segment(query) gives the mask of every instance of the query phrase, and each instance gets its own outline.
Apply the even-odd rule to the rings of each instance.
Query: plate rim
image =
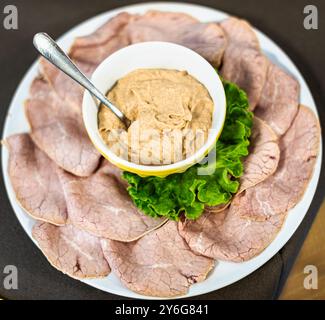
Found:
[[[83,21],[65,32],[64,34],[59,37],[58,42],[64,42],[86,24],[95,23],[108,16],[113,16],[122,11],[146,11],[152,9],[164,11],[177,11],[182,12],[182,10],[189,11],[196,9],[204,10],[213,14],[223,15],[225,17],[231,15],[220,10],[200,5],[175,2],[148,2],[120,7],[100,13]],[[315,195],[320,175],[320,169],[322,162],[322,137],[321,137],[318,157],[311,180],[305,192],[304,197],[310,190],[312,180],[314,185],[309,203],[297,226],[288,230],[290,234],[282,244],[277,246],[271,253],[265,254],[266,249],[259,255],[248,262],[262,256],[266,256],[262,262],[257,262],[256,266],[245,271],[238,277],[235,276],[224,282],[223,285],[198,292],[192,292],[193,285],[188,294],[176,298],[192,297],[208,293],[222,288],[242,279],[259,268],[272,258],[287,242],[293,235],[302,222],[307,213]],[[17,204],[15,197],[12,193],[12,187],[6,170],[7,166],[8,155],[5,148],[1,145],[2,151],[1,157],[2,165],[2,171],[4,179],[6,191],[12,208],[19,222],[31,240],[38,246],[36,242],[23,224],[20,215],[15,208]],[[318,119],[320,119],[318,111],[311,91],[302,74],[292,60],[280,46],[272,39],[259,30],[254,28],[257,33],[259,41],[261,37],[265,39],[283,55],[288,59],[298,76],[299,83],[304,85],[311,99],[311,107],[316,114]],[[38,58],[28,69],[22,78],[16,89],[10,104],[5,118],[2,137],[3,140],[7,135],[10,119],[10,113],[13,108],[14,102],[17,98],[18,94],[22,89],[23,83],[26,82],[35,69],[38,69]],[[165,299],[167,298],[153,297],[140,295],[126,288],[121,283],[125,293],[112,289],[108,290],[106,286],[99,283],[101,279],[93,280],[80,280],[83,282],[100,290],[126,297],[142,299]],[[268,248],[278,240],[281,242],[278,237],[286,227],[287,220],[274,240],[270,244]],[[301,200],[294,209],[301,203],[305,200]],[[288,216],[292,213],[292,209],[288,212]],[[208,280],[204,280],[200,285],[204,284]],[[94,26],[91,32],[98,27]],[[171,10],[172,7],[178,10]],[[20,211],[25,211],[21,208]],[[246,263],[244,261],[241,265]]]

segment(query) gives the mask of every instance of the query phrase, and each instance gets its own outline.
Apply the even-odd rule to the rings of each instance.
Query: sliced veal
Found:
[[[170,297],[182,295],[186,293],[190,285],[204,280],[214,264],[213,260],[193,253],[178,232],[176,222],[169,221],[162,227],[146,235],[137,241],[126,243],[109,240],[103,240],[101,241],[104,254],[112,269],[118,276],[126,287],[140,294],[151,296],[164,297]]]
[[[232,202],[233,210],[239,211],[242,216],[258,220],[267,220],[272,216],[285,212],[295,206],[304,193],[308,183],[311,178],[319,148],[320,132],[319,122],[313,112],[308,107],[300,106],[296,118],[287,132],[280,141],[280,148],[281,154],[279,164],[275,174],[253,188],[248,189],[243,196],[236,199]]]
[[[270,219],[263,222],[250,220],[233,211],[231,206],[220,213],[205,212],[198,220],[194,221],[188,220],[179,224],[179,231],[193,251],[211,258],[236,262],[246,261],[252,258],[261,252],[269,245],[280,230],[285,218],[285,214],[273,216]]]
[[[229,45],[235,43],[239,46],[244,47],[256,49],[260,49],[259,41],[255,32],[249,22],[235,17],[229,17],[220,23],[221,27],[225,30],[226,35],[230,42]]]
[[[124,31],[124,27],[133,16],[126,13],[122,13],[111,19],[106,23],[94,32],[86,36],[77,38],[74,42],[70,50],[69,55],[79,68],[89,77],[100,63],[113,52],[129,44],[130,43]],[[46,79],[60,98],[71,107],[81,110],[84,89],[78,84],[43,58],[40,61],[41,73]]]
[[[278,144],[278,138],[271,128],[263,121],[256,117],[254,117],[249,155],[244,160],[244,173],[240,180],[240,187],[237,194],[263,181],[275,172],[280,158],[280,152]],[[228,204],[215,206],[216,207],[207,207],[205,212],[217,213],[222,211],[230,205],[230,201]]]
[[[232,203],[230,208],[218,214],[208,213],[204,214],[197,221],[186,221],[179,224],[180,233],[186,240],[193,251],[217,259],[235,261],[245,261],[259,254],[265,247],[269,245],[281,228],[287,213],[300,199],[303,194],[312,175],[319,147],[320,132],[318,120],[310,109],[301,106],[297,116],[292,125],[280,142],[281,157],[276,173],[264,181],[240,194]]]
[[[41,250],[53,266],[62,272],[74,278],[99,278],[107,276],[110,272],[110,268],[103,254],[100,243],[100,239],[76,228],[71,225],[69,225],[58,227],[48,223],[41,223],[39,222],[34,225],[32,232],[32,236],[37,242]]]
[[[132,241],[142,236],[146,233],[160,226],[165,220],[152,218],[141,213],[135,206],[126,190],[126,183],[120,178],[116,168],[105,160],[103,166],[94,174],[87,178],[83,178],[77,177],[66,172],[61,171],[59,176],[63,187],[67,203],[69,214],[69,219],[73,225],[96,236],[122,241]]]
[[[275,172],[280,158],[280,150],[278,144],[278,138],[272,129],[263,121],[256,117],[255,116],[253,124],[249,154],[244,160],[244,173],[240,180],[240,188],[238,192],[239,193],[265,180]]]
[[[254,110],[260,98],[265,81],[269,63],[267,59],[261,52],[258,40],[254,31],[248,22],[232,17],[225,20],[220,24],[223,29],[224,30],[228,40],[228,45],[225,52],[222,65],[221,74],[227,80],[235,83],[248,94],[250,105],[250,109]]]
[[[82,62],[95,67],[111,54],[117,50],[130,44],[130,40],[127,32],[125,28],[129,22],[135,19],[135,16],[124,12],[117,15],[108,21],[94,32],[90,34],[76,39],[73,44],[70,51],[70,56],[77,61]]]
[[[217,24],[211,23],[207,24],[201,23],[195,19],[185,14],[179,13],[149,12],[142,16],[123,13],[119,14],[107,22],[93,33],[83,37],[77,38],[73,44],[70,51],[70,56],[86,75],[90,76],[95,69],[104,59],[117,50],[132,43],[153,40],[161,40],[175,42],[186,46],[196,51],[207,59],[215,66],[219,66],[226,44],[225,36],[221,28]],[[44,59],[41,59],[40,64],[42,74],[51,85],[53,89],[63,101],[74,108],[81,109],[82,99],[84,90],[76,83]]]
[[[65,200],[58,176],[58,168],[33,142],[28,134],[19,134],[8,137],[4,143],[8,146],[9,152],[9,159],[8,172],[14,192],[19,203],[26,212],[36,219],[50,222],[57,225],[65,225],[67,218],[67,210]]]
[[[127,27],[129,37],[132,43],[135,43],[147,41],[164,41],[176,43],[192,49],[201,55],[211,63],[215,67],[219,67],[227,43],[223,30],[215,23],[202,23],[191,16],[186,14],[180,13],[150,11],[141,16],[138,16],[129,23]]]
[[[283,135],[287,131],[296,115],[298,110],[300,89],[299,84],[296,79],[295,79],[280,68],[274,64],[270,64],[267,74],[267,80],[262,91],[261,97],[259,101],[258,106],[255,111],[255,114],[263,120],[266,121],[279,136]]]
[[[54,66],[49,62],[43,58],[41,58],[39,63],[40,65],[40,72],[42,76],[50,85],[53,90],[65,104],[71,108],[79,110],[79,113],[81,113],[82,102],[84,90],[81,86]],[[94,65],[76,61],[74,61],[84,74],[90,77],[95,69]]]
[[[26,102],[25,107],[26,115],[31,127],[31,135],[35,143],[59,166],[67,171],[79,176],[88,176],[93,173],[99,164],[100,155],[94,147],[91,142],[84,127],[79,110],[66,103],[56,95],[47,82],[37,77],[33,82],[31,89],[31,96]]]

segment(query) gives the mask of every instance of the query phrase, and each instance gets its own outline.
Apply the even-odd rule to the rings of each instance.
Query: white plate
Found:
[[[243,278],[260,267],[278,252],[291,237],[302,221],[312,201],[320,174],[322,149],[320,150],[313,176],[301,201],[291,210],[281,231],[274,240],[261,254],[247,262],[242,263],[218,262],[214,270],[204,282],[192,286],[185,297],[189,297],[207,293],[229,285]],[[228,17],[225,13],[201,6],[176,3],[150,3],[125,7],[107,12],[88,20],[69,31],[58,40],[60,45],[67,50],[76,36],[85,35],[93,31],[110,18],[122,11],[127,11],[131,13],[143,13],[151,9],[181,12],[187,13],[202,21],[218,21]],[[38,70],[36,62],[29,70],[18,87],[9,108],[4,130],[4,138],[19,132],[24,132],[29,130],[28,124],[24,116],[23,103],[28,95],[30,85]],[[301,103],[307,105],[317,114],[317,110],[311,93],[301,74],[287,55],[271,40],[262,33],[257,31],[261,46],[266,55],[274,62],[283,67],[297,78],[301,87]],[[31,239],[31,230],[34,222],[18,205],[7,173],[8,155],[7,149],[3,147],[2,160],[2,165],[5,184],[11,204],[21,224]],[[151,298],[134,293],[124,287],[115,275],[112,274],[103,279],[85,280],[87,284],[107,292],[134,298]]]

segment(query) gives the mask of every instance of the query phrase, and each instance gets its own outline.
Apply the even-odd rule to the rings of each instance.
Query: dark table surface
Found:
[[[321,0],[306,1],[302,0],[244,0],[217,0],[213,1],[191,1],[195,3],[210,6],[247,19],[279,44],[296,64],[304,76],[313,93],[323,125],[325,125],[325,76],[325,25],[325,1]],[[37,55],[32,46],[32,36],[38,31],[46,31],[56,38],[80,22],[99,13],[118,7],[138,2],[139,1],[79,0],[12,0],[8,1],[0,0],[0,7],[0,124],[2,129],[9,104],[19,82]],[[120,299],[121,297],[100,291],[68,277],[51,267],[43,255],[30,240],[18,222],[8,200],[2,179],[1,178],[0,194],[0,296],[9,299]],[[302,224],[282,250],[257,271],[237,283],[212,293],[197,297],[197,299],[275,299],[280,293],[288,274],[323,200],[325,191],[325,176],[323,167],[319,185],[312,204]],[[3,28],[1,13],[6,4],[16,5],[19,13],[19,30],[9,32]],[[305,30],[303,26],[303,8],[311,2],[317,6],[319,14],[319,30]],[[3,270],[6,265],[15,265],[18,269],[18,290],[5,290],[2,284],[4,276]]]

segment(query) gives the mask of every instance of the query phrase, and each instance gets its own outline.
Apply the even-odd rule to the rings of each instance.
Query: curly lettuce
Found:
[[[215,150],[208,163],[194,165],[184,172],[170,175],[164,178],[154,177],[141,177],[135,174],[128,172],[123,172],[123,177],[129,183],[128,192],[136,206],[147,215],[154,217],[165,217],[172,220],[178,220],[181,214],[185,214],[186,218],[195,220],[200,217],[204,210],[204,206],[216,206],[228,203],[239,187],[239,179],[243,173],[243,157],[248,156],[249,139],[251,132],[253,114],[248,110],[249,105],[246,93],[234,84],[229,82],[223,81],[225,91],[227,104],[226,119],[222,133],[216,144]],[[213,174],[199,175],[200,169],[206,169]]]

